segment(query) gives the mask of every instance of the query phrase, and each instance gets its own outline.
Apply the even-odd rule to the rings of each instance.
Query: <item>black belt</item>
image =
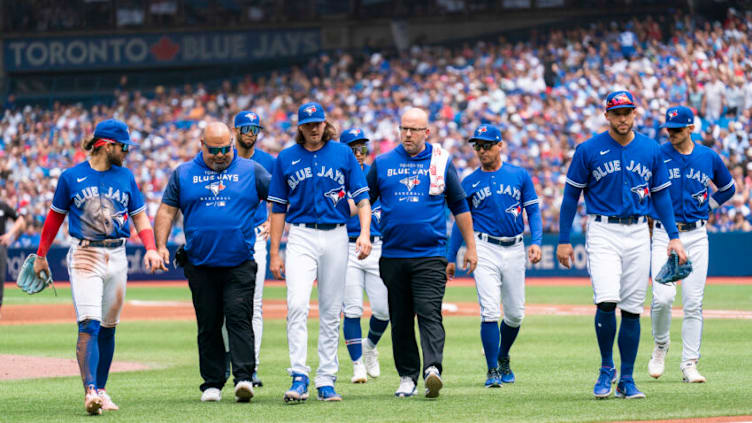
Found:
[[[370,238],[370,242],[374,243],[373,242],[381,240],[381,237],[371,235]],[[358,238],[359,237],[351,237],[353,236],[349,237],[349,242],[356,242]]]
[[[698,221],[687,223],[680,222],[676,222],[677,229],[681,232],[686,232],[703,227],[707,221],[702,220],[698,220]],[[655,225],[658,228],[665,229],[661,222],[657,221],[656,220]]]
[[[627,224],[627,225],[644,223],[646,220],[644,216],[636,216],[620,217],[610,216],[594,215],[594,220],[597,222],[601,222],[621,224]]]
[[[479,239],[490,243],[496,245],[507,247],[515,245],[522,241],[523,238],[521,234],[511,239],[502,239],[495,237],[489,235],[484,233],[478,233],[477,235]]]
[[[309,229],[328,230],[332,230],[345,225],[343,224],[337,224],[317,223],[295,223],[294,225],[302,227],[311,228]]]
[[[78,245],[82,247],[96,247],[113,248],[117,248],[125,244],[125,239],[109,240],[104,240],[96,241],[83,239],[80,240]]]

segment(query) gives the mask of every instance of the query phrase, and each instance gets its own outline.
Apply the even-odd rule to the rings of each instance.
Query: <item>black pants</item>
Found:
[[[200,374],[204,381],[200,387],[201,391],[211,388],[222,389],[226,381],[225,372],[225,349],[221,330],[223,322],[226,322],[231,355],[231,361],[235,384],[241,381],[250,381],[255,367],[254,338],[252,327],[253,299],[257,264],[253,261],[247,261],[235,267],[194,266],[186,262],[184,273],[189,283],[198,326],[198,343]]]
[[[379,262],[380,274],[388,290],[388,299],[394,360],[399,375],[410,377],[416,382],[421,374],[430,366],[436,366],[441,373],[445,338],[445,333],[442,321],[441,307],[446,285],[446,271],[447,259],[440,257],[416,258],[387,258],[382,257]],[[423,358],[422,372],[420,366],[420,357],[415,337],[414,326],[415,315],[417,314]]]
[[[0,245],[0,307],[3,303],[4,289],[5,279],[7,268],[7,262],[8,258],[7,253],[7,247],[4,245]]]

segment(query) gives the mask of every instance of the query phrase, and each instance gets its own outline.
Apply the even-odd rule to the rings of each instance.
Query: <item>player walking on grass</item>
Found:
[[[681,106],[667,109],[664,127],[668,130],[670,142],[663,145],[661,151],[672,182],[670,190],[674,214],[679,232],[679,238],[687,250],[687,254],[693,265],[693,271],[681,282],[683,311],[682,332],[683,349],[680,367],[685,382],[695,383],[707,381],[696,368],[699,359],[703,320],[702,305],[708,265],[708,242],[706,224],[710,210],[718,207],[733,196],[735,190],[734,181],[719,155],[711,149],[695,143],[690,137],[693,130],[694,115],[691,109]],[[654,281],[652,285],[653,295],[651,307],[651,321],[655,345],[648,367],[650,376],[657,378],[663,374],[670,340],[671,308],[676,295],[676,284],[662,284]],[[656,220],[652,240],[652,276],[657,275],[665,260],[664,252],[668,241],[665,226]],[[719,189],[711,195],[709,186],[711,181]]]
[[[45,257],[64,219],[68,214],[69,232],[75,241],[67,254],[67,264],[78,328],[76,354],[85,392],[85,410],[92,415],[101,414],[103,410],[118,410],[105,389],[115,348],[114,334],[124,302],[128,267],[125,244],[130,234],[131,219],[146,249],[144,260],[145,267],[150,271],[167,270],[156,250],[153,231],[146,212],[143,198],[132,173],[122,165],[133,142],[124,123],[113,118],[99,123],[96,127],[93,137],[84,141],[83,149],[91,152],[90,159],[64,171],[61,175],[43,228],[33,271],[38,275],[43,271],[50,275],[50,269]]]
[[[501,132],[494,125],[480,125],[470,140],[481,163],[481,167],[466,177],[462,182],[477,239],[478,263],[474,275],[481,312],[481,339],[488,366],[486,387],[501,387],[502,383],[514,383],[515,376],[510,367],[509,351],[516,338],[524,316],[526,257],[532,264],[541,261],[542,224],[538,198],[529,174],[522,168],[501,161]],[[455,272],[455,261],[462,239],[460,229],[455,222],[449,243],[447,275],[452,278]],[[526,254],[522,238],[524,230],[523,209],[527,215],[533,241]],[[503,302],[504,319],[499,327],[500,306]]]
[[[631,92],[617,91],[607,95],[605,116],[610,128],[577,146],[568,170],[561,210],[559,244],[557,250],[558,261],[567,269],[574,258],[573,248],[569,241],[572,223],[580,195],[583,190],[588,216],[586,238],[586,250],[596,306],[595,331],[601,355],[601,369],[593,391],[596,398],[606,398],[610,396],[616,377],[612,351],[616,332],[615,308],[620,308],[622,316],[618,339],[621,362],[620,376],[616,396],[620,398],[645,398],[644,394],[637,389],[633,377],[633,368],[639,345],[640,331],[639,317],[643,309],[650,269],[650,240],[646,217],[653,206],[664,225],[669,238],[666,255],[675,250],[683,264],[686,260],[686,255],[678,236],[668,188],[671,184],[658,144],[653,140],[632,130],[636,108]]]
[[[348,237],[345,225],[351,213],[347,197],[349,192],[356,205],[362,231],[356,241],[359,261],[366,258],[371,251],[370,234],[371,210],[365,178],[351,149],[335,140],[336,130],[326,119],[322,106],[317,103],[305,103],[298,109],[298,131],[295,145],[280,152],[275,163],[268,200],[273,203],[270,232],[270,269],[278,279],[286,272],[287,298],[287,334],[291,366],[288,371],[292,377],[292,385],[283,397],[285,402],[299,402],[307,399],[310,368],[306,365],[307,351],[307,321],[310,297],[314,281],[318,283],[319,318],[320,322],[318,344],[319,362],[315,382],[319,400],[340,401],[341,397],[334,389],[338,366],[337,351],[339,340],[339,326],[344,294],[347,263]],[[285,261],[281,258],[279,248],[286,220],[290,224]]]

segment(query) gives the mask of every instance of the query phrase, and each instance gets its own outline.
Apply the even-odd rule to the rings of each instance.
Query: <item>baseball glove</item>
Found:
[[[40,273],[41,277],[34,273],[34,262],[39,257],[35,254],[30,254],[25,260],[19,273],[16,285],[28,294],[34,294],[40,292],[50,285],[52,286],[56,296],[57,296],[56,290],[54,286],[53,281],[50,275],[43,271]]]
[[[663,266],[654,280],[659,283],[663,284],[667,284],[681,280],[687,277],[692,271],[692,265],[689,259],[683,264],[679,264],[679,259],[677,253],[672,251],[667,261]]]

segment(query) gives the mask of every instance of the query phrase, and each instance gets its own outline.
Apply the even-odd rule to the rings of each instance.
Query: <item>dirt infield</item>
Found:
[[[75,359],[70,359],[30,356],[16,355],[6,355],[0,354],[0,380],[25,379],[48,377],[76,376],[80,374],[77,363]],[[141,363],[116,361],[112,363],[111,372],[118,372],[142,370],[148,369],[148,366]]]

